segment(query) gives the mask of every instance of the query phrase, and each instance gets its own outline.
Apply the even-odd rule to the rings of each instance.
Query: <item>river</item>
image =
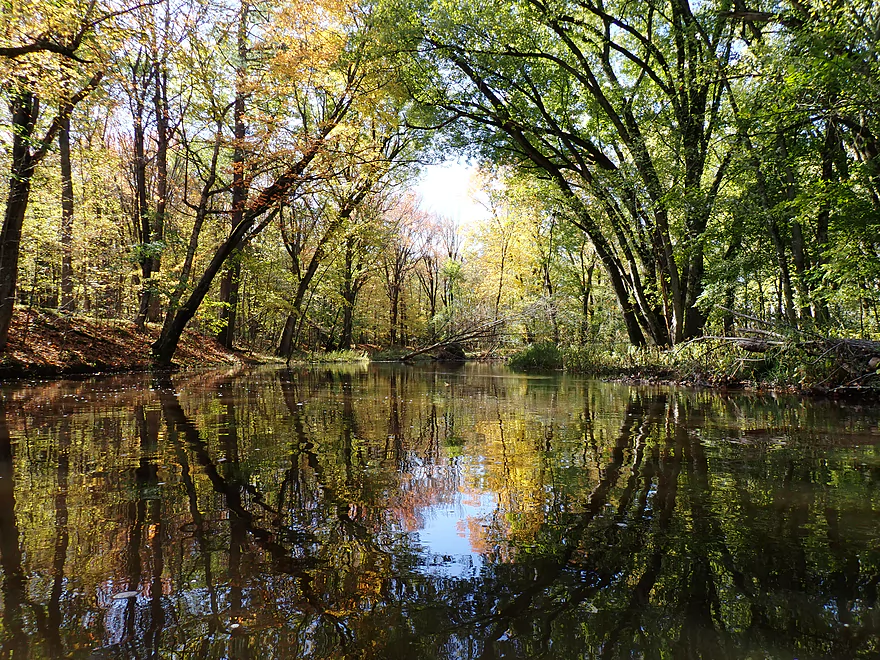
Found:
[[[0,656],[42,658],[561,658],[876,658],[880,653],[880,407],[757,393],[721,393],[661,387],[633,387],[564,376],[523,376],[492,365],[467,364],[460,367],[369,365],[129,376],[3,384],[0,408]]]

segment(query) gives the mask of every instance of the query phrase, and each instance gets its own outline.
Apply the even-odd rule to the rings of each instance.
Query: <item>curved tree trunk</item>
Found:
[[[368,179],[346,202],[344,206],[340,209],[336,219],[331,222],[320,239],[304,272],[298,284],[291,310],[286,322],[276,354],[280,357],[290,358],[297,338],[297,331],[303,314],[302,303],[314,277],[324,260],[330,242],[362,201],[372,184]]]
[[[228,238],[219,246],[205,271],[187,300],[176,312],[171,322],[166,324],[159,338],[152,346],[152,356],[157,365],[169,365],[177,348],[183,331],[188,323],[193,317],[210,289],[214,279],[231,253],[241,245],[245,237],[255,224],[257,219],[265,214],[269,213],[256,231],[261,230],[277,212],[277,204],[301,178],[303,173],[322,148],[323,141],[345,112],[346,106],[337,109],[337,114],[329,118],[322,130],[322,134],[302,156],[298,162],[277,179],[274,183],[263,189],[244,216],[242,220],[233,230]]]
[[[242,242],[246,234],[261,213],[248,214],[248,215],[220,246],[186,302],[178,309],[170,323],[166,324],[159,338],[152,346],[152,353],[154,361],[160,365],[168,365],[171,361],[179,343],[180,338],[188,322],[192,319],[209,290],[214,279],[228,257]],[[267,211],[263,207],[262,212]]]

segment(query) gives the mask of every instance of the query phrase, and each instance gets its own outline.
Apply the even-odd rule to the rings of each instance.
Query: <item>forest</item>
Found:
[[[0,12],[0,164],[5,208],[0,246],[0,351],[6,350],[13,316],[33,308],[157,329],[151,357],[159,365],[172,362],[185,327],[216,336],[223,345],[289,358],[302,351],[344,350],[360,345],[417,349],[457,339],[485,355],[547,341],[560,347],[610,344],[667,348],[704,338],[736,335],[742,318],[774,338],[783,333],[865,340],[880,340],[880,5],[869,0],[642,0],[447,0],[9,0]],[[425,209],[414,189],[426,165],[453,159],[476,167],[472,192],[486,212],[475,218],[448,218]]]

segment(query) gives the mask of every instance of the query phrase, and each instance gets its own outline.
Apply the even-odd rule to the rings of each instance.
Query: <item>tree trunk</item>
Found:
[[[277,355],[281,357],[289,358],[293,351],[293,341],[299,317],[298,313],[290,312],[286,320],[285,324],[279,344]]]
[[[343,311],[343,319],[342,330],[339,345],[339,349],[350,349],[353,343],[353,323],[354,293],[352,290],[345,299],[345,303]]]
[[[59,131],[59,149],[62,184],[62,193],[61,198],[62,214],[60,238],[62,250],[61,277],[61,309],[66,312],[72,312],[75,308],[74,292],[72,272],[72,253],[74,214],[74,202],[70,145],[70,121],[68,108],[62,108],[60,113],[63,117]]]
[[[398,338],[397,331],[399,312],[399,291],[396,282],[389,287],[390,310],[389,311],[390,326],[389,337],[391,346],[395,346]]]
[[[11,95],[10,105],[12,142],[10,177],[3,226],[0,235],[0,353],[6,349],[13,312],[17,281],[22,227],[29,196],[31,181],[35,167],[44,156],[66,114],[60,115],[54,119],[36,151],[31,151],[36,120],[39,114],[39,100],[27,91],[15,90]],[[102,76],[100,72],[95,74],[84,88],[71,97],[67,106],[68,112],[100,82]]]
[[[580,255],[581,267],[581,297],[582,317],[580,325],[580,338],[581,344],[586,344],[591,335],[591,306],[593,283],[593,275],[595,268],[595,259],[590,263],[589,267],[585,269],[583,248]]]
[[[328,225],[326,230],[318,243],[306,269],[299,281],[292,306],[292,310],[289,315],[276,353],[279,357],[289,358],[297,338],[297,332],[303,312],[302,307],[303,300],[318,269],[325,257],[328,244],[363,199],[372,184],[369,179],[346,203],[340,211],[336,219]]]
[[[796,278],[800,318],[812,318],[812,313],[810,302],[812,296],[807,278],[808,264],[802,226],[796,217],[791,220],[791,249]],[[777,149],[783,161],[783,177],[785,184],[786,200],[793,205],[797,196],[797,185],[795,175],[788,157],[787,145],[784,134],[780,132],[777,141]]]
[[[509,239],[502,229],[502,234],[501,238],[502,242],[499,269],[499,278],[494,307],[494,319],[497,320],[499,316],[500,303],[502,296],[507,255]]]
[[[152,259],[149,253],[152,231],[149,210],[147,206],[146,162],[145,149],[144,106],[142,100],[139,96],[135,102],[134,127],[134,146],[135,156],[134,167],[135,189],[135,222],[138,227],[140,250],[138,260],[141,270],[141,276],[138,312],[134,322],[139,331],[144,329],[150,305],[151,291]],[[134,94],[140,93],[135,89]]]
[[[577,225],[589,238],[608,276],[619,306],[625,325],[630,343],[635,346],[643,346],[647,344],[636,310],[631,300],[622,274],[622,270],[610,248],[601,233],[594,229],[594,225],[592,217],[582,203],[570,189],[568,185],[561,176],[556,180],[568,198],[573,204],[578,215]]]
[[[836,126],[832,120],[828,120],[824,142],[821,154],[822,166],[821,178],[824,185],[828,187],[836,180],[834,164],[836,156],[841,150],[840,138]],[[817,217],[815,256],[815,264],[819,269],[828,262],[825,252],[828,247],[830,219],[831,215],[830,204],[827,194],[822,202]],[[830,316],[827,300],[820,296],[820,299],[815,301],[816,311],[815,316],[818,323],[823,326],[828,323]]]
[[[780,297],[780,305],[785,317],[793,326],[797,326],[797,316],[795,312],[793,291],[791,281],[790,270],[788,264],[784,243],[780,234],[779,228],[775,218],[771,216],[768,220],[768,228],[775,250],[776,258],[780,273],[779,273],[781,289],[779,293]],[[772,215],[772,211],[767,213]]]
[[[630,343],[635,346],[643,346],[647,344],[637,311],[630,298],[630,294],[624,280],[623,270],[604,235],[594,220],[590,211],[574,191],[560,168],[533,147],[519,131],[512,134],[534,163],[546,171],[570,205],[575,214],[575,223],[589,238],[608,276],[618,302]]]
[[[734,213],[731,228],[730,226],[731,242],[725,252],[723,259],[725,263],[729,263],[735,260],[739,254],[742,246],[743,230],[742,226],[744,218],[740,213]],[[723,333],[726,337],[732,333],[734,325],[734,316],[732,310],[734,309],[736,293],[735,289],[736,285],[736,279],[729,279],[726,285],[725,292],[725,305],[727,309],[722,317]],[[748,286],[747,281],[745,289],[747,292]],[[749,306],[746,300],[746,308]]]
[[[172,321],[166,325],[158,340],[152,346],[152,353],[154,361],[160,365],[169,365],[179,343],[180,338],[185,327],[195,314],[204,298],[208,292],[214,279],[228,257],[242,242],[247,232],[253,225],[260,214],[266,212],[267,208],[261,204],[258,211],[247,214],[244,219],[221,245],[216,250],[214,256],[188,299],[177,311]],[[277,183],[269,188],[274,189],[278,187]],[[267,206],[271,200],[266,199]],[[268,196],[268,191],[263,193]]]
[[[235,142],[232,165],[233,170],[231,227],[233,231],[243,220],[247,195],[247,188],[244,175],[245,157],[244,143],[246,136],[244,79],[246,75],[247,41],[247,21],[248,7],[243,1],[241,9],[241,15],[238,27],[238,64],[236,72],[236,92],[233,111],[234,118],[233,123],[234,138]],[[220,300],[223,304],[220,310],[221,329],[217,337],[218,341],[229,350],[233,347],[236,317],[239,295],[241,268],[241,261],[236,257],[227,267],[221,282]]]
[[[797,326],[797,317],[795,311],[793,294],[790,274],[785,247],[773,209],[765,177],[759,160],[750,141],[746,137],[746,145],[751,153],[751,158],[755,173],[757,187],[766,219],[768,230],[774,247],[777,264],[779,268],[781,286],[779,292],[781,302],[780,306],[786,318],[793,326]]]
[[[159,63],[155,63],[154,76],[154,102],[156,117],[157,139],[156,164],[156,206],[153,220],[152,241],[163,241],[167,206],[168,202],[168,167],[167,160],[170,135],[169,120],[169,110],[167,96],[167,74]],[[157,292],[153,292],[148,306],[147,317],[150,321],[155,322],[160,318],[160,300]],[[161,267],[161,255],[155,251],[152,255],[151,273],[158,274]]]
[[[559,344],[560,340],[560,331],[558,319],[558,313],[556,303],[554,299],[554,290],[550,272],[549,254],[548,258],[542,266],[544,285],[548,297],[549,313],[550,318],[554,344]]]
[[[216,174],[222,137],[222,127],[218,124],[208,176],[204,183],[196,210],[196,214],[183,266],[179,275],[178,281],[169,298],[168,307],[163,325],[162,334],[168,334],[171,324],[189,280],[201,230],[208,213],[212,190],[217,178]]]
[[[22,226],[28,202],[32,175],[36,164],[30,149],[30,144],[39,110],[39,101],[28,92],[20,92],[13,97],[11,105],[13,145],[7,202],[2,230],[0,234],[0,351],[5,350],[14,307],[18,272]]]
[[[344,300],[342,330],[339,345],[339,349],[350,349],[353,342],[353,312],[357,291],[354,273],[354,238],[350,236],[346,239],[342,288],[341,293]]]
[[[241,272],[241,262],[235,255],[224,271],[220,284],[219,300],[223,303],[219,313],[221,328],[217,335],[217,340],[228,349],[232,349],[234,342],[234,333],[239,296]]]
[[[701,247],[698,247],[699,252],[694,255],[688,269],[688,274],[685,293],[684,316],[684,323],[682,340],[689,340],[701,335],[707,320],[707,315],[697,306],[697,302],[703,290],[704,260]]]

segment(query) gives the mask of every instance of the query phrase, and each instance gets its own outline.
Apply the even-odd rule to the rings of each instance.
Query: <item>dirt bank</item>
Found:
[[[144,332],[139,332],[132,322],[123,320],[97,320],[80,316],[65,316],[49,310],[16,310],[11,326],[6,352],[0,355],[0,379],[37,376],[44,377],[112,372],[142,371],[151,368],[150,347],[159,335],[159,325],[149,325]],[[228,351],[213,338],[190,331],[185,331],[174,361],[177,366],[185,368],[226,365],[258,362],[247,353]]]

